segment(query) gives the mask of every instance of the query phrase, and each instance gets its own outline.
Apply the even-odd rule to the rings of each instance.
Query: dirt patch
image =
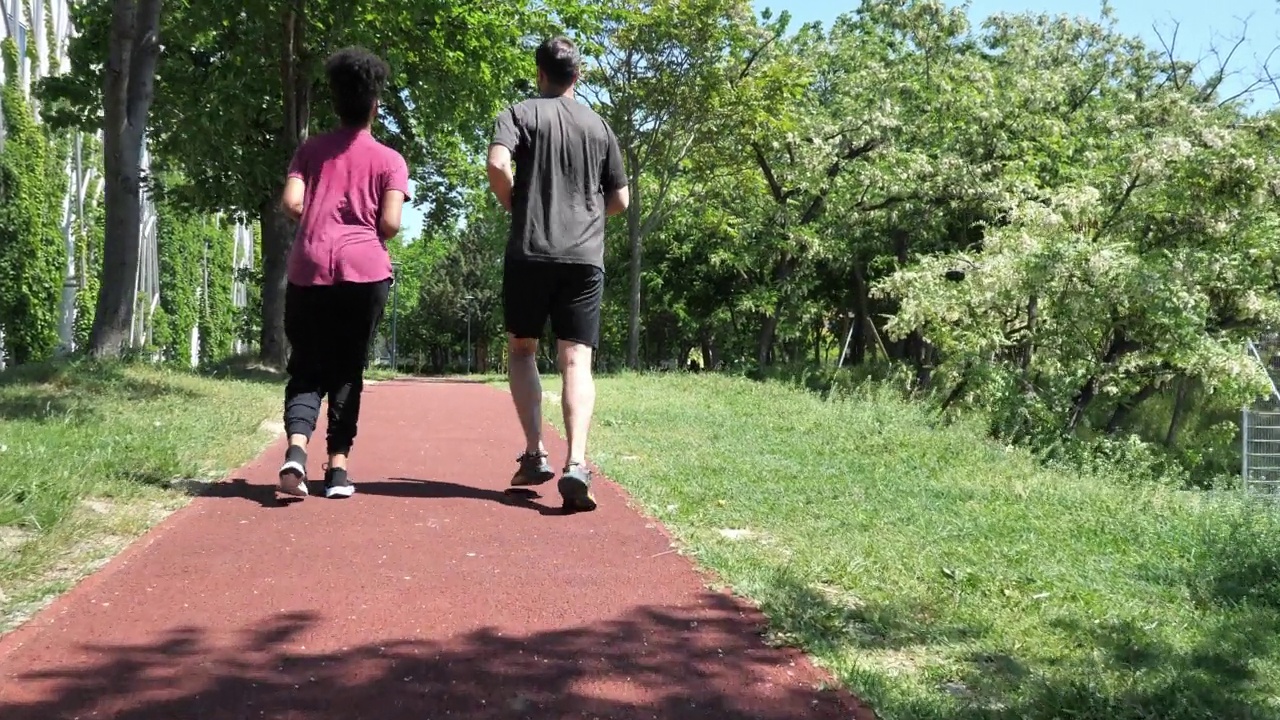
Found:
[[[264,419],[259,426],[258,430],[269,435],[274,439],[284,434],[286,429],[282,421],[275,419]]]
[[[913,675],[917,675],[931,665],[937,663],[937,658],[917,648],[907,648],[888,650],[871,650],[863,653],[862,658],[867,664],[878,668],[887,675],[897,677]]]
[[[15,552],[29,541],[35,538],[36,532],[22,528],[7,526],[0,526],[0,552]]]

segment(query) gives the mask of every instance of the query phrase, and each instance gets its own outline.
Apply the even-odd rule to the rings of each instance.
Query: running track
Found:
[[[507,393],[487,386],[449,382],[398,381],[369,386],[351,468],[358,492],[350,500],[277,501],[271,487],[283,445],[279,444],[168,520],[20,629],[0,639],[0,718],[7,720],[117,719],[522,720],[589,718],[625,720],[861,720],[874,717],[846,695],[817,689],[823,678],[800,655],[764,645],[759,615],[725,595],[712,592],[656,525],[632,510],[616,485],[598,481],[599,511],[563,517],[552,481],[537,499],[514,500],[503,493],[518,453],[518,426]],[[563,445],[558,439],[550,444],[554,464],[563,460]]]

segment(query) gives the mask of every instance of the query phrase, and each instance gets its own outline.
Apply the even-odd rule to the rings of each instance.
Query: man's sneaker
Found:
[[[511,480],[511,487],[526,487],[544,484],[555,477],[555,473],[549,464],[545,453],[530,453],[526,452],[518,458],[519,467]]]
[[[355,492],[355,485],[350,481],[346,468],[334,468],[326,467],[325,474],[325,496],[328,498],[342,498],[349,497]]]
[[[575,462],[567,465],[558,483],[558,489],[563,499],[563,509],[570,511],[591,511],[596,509],[597,504],[591,491],[591,483],[592,473],[584,464]]]
[[[286,494],[304,497],[308,495],[308,490],[305,482],[307,457],[305,449],[290,444],[286,452],[285,461],[279,471],[279,483],[278,490]]]

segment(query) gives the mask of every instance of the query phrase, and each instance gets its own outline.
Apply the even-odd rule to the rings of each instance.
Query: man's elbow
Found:
[[[629,206],[629,189],[624,187],[609,194],[607,206],[607,211],[610,216],[619,214],[627,210]]]
[[[489,188],[504,209],[510,211],[512,200],[511,196],[512,186],[509,177],[508,166],[504,166],[500,163],[492,163],[488,164],[488,174]]]

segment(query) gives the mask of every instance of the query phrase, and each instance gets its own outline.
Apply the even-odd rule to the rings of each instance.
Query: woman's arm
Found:
[[[287,178],[280,202],[281,209],[296,223],[300,219],[304,210],[305,192],[305,183],[308,142],[303,142],[295,151],[291,159],[287,172]]]
[[[281,200],[281,207],[290,218],[296,222],[301,218],[304,208],[305,185],[302,179],[292,175],[287,180]]]
[[[382,182],[382,194],[378,214],[377,229],[379,237],[385,242],[393,238],[399,233],[401,226],[403,204],[409,199],[409,183],[408,168],[403,156],[390,150],[391,154],[388,165],[384,171]]]
[[[405,199],[404,193],[395,189],[389,189],[384,192],[381,202],[378,224],[379,236],[384,240],[389,240],[393,238],[399,233],[401,226],[403,204]]]

